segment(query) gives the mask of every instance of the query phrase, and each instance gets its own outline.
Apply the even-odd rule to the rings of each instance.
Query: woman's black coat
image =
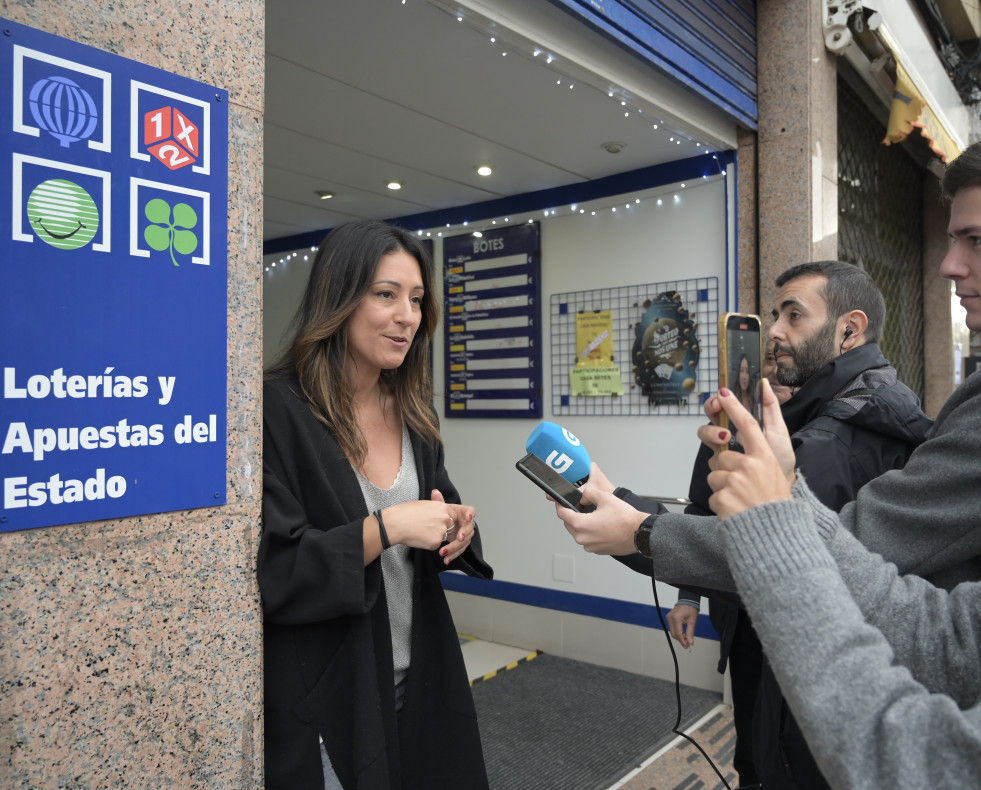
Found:
[[[350,463],[331,434],[296,394],[300,390],[295,380],[269,380],[264,387],[263,528],[258,557],[258,578],[264,608],[265,644],[265,767],[267,788],[324,788],[318,735],[322,736],[339,780],[349,790],[487,788],[487,782],[475,711],[459,642],[438,574],[446,568],[437,552],[414,549],[413,624],[410,673],[400,728],[396,723],[391,638],[380,559],[363,566],[363,519],[368,515],[364,498]],[[422,498],[437,487],[448,503],[461,501],[444,468],[442,445],[433,447],[413,433],[411,438]],[[482,561],[480,536],[476,530],[469,549],[449,567],[488,580],[493,570]]]

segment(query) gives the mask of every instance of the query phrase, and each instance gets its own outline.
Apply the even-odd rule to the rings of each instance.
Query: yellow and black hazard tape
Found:
[[[539,650],[535,650],[534,652],[524,657],[510,663],[501,669],[493,671],[470,681],[471,687],[476,683],[489,680],[502,672],[516,668],[520,664],[531,661],[543,653]]]

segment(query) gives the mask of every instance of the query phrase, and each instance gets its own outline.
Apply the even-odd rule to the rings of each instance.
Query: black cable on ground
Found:
[[[652,583],[655,605],[661,625],[666,637],[667,642],[674,664],[676,697],[677,703],[677,720],[671,731],[691,743],[704,757],[715,772],[727,790],[733,790],[706,751],[691,737],[680,730],[682,715],[680,680],[680,670],[677,657],[672,642],[672,638],[660,607],[656,587],[656,580],[652,577]]]

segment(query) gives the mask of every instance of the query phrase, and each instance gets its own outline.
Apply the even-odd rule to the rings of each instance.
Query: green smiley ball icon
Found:
[[[62,179],[50,179],[39,184],[32,192],[27,201],[27,210],[30,223],[39,237],[48,244],[59,249],[77,249],[87,244],[93,239],[99,228],[99,213],[98,208],[89,193],[76,183]]]

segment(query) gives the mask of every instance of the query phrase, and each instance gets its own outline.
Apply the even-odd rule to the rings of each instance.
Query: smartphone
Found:
[[[760,316],[751,314],[725,313],[719,319],[720,350],[719,355],[719,375],[720,387],[726,387],[736,395],[757,420],[761,422],[760,386],[763,357]],[[723,412],[721,416],[723,427],[729,428],[727,415]]]
[[[516,462],[516,468],[537,485],[556,501],[565,507],[581,512],[591,512],[596,506],[581,504],[581,493],[576,487],[534,454],[529,453]]]

